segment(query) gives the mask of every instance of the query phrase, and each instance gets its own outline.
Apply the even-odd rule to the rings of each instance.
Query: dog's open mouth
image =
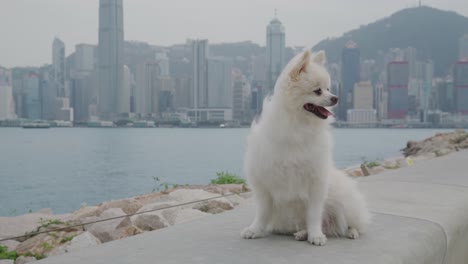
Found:
[[[322,119],[326,119],[329,117],[327,116],[332,116],[333,114],[325,108],[321,106],[319,106],[309,103],[308,103],[304,105],[304,108],[305,110],[314,114],[318,117]]]

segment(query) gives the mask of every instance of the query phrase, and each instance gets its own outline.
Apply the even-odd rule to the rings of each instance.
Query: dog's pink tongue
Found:
[[[325,108],[323,107],[319,107],[318,110],[322,115],[328,117],[328,116],[332,116],[333,114]]]

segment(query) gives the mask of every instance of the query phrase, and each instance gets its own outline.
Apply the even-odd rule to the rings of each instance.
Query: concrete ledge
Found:
[[[316,264],[327,263],[468,263],[468,150],[428,161],[418,163],[413,166],[366,178],[361,181],[361,188],[368,198],[374,217],[373,222],[365,234],[356,241],[345,239],[330,239],[326,247],[315,247],[303,242],[294,241],[290,236],[271,236],[265,239],[251,240],[244,240],[239,237],[240,230],[251,222],[254,215],[254,205],[251,203],[230,212],[121,240],[43,260],[37,263],[184,263],[312,263]]]

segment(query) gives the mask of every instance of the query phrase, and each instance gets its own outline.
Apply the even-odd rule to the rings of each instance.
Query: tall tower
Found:
[[[124,43],[123,20],[123,0],[100,0],[99,13],[99,33],[98,56],[99,86],[99,103],[98,101],[99,116],[101,120],[112,120],[116,119],[119,113],[129,112],[129,109],[118,109],[118,98],[125,94],[123,82],[123,48]]]
[[[52,74],[53,80],[53,84],[55,89],[54,94],[55,97],[66,97],[65,82],[65,46],[64,42],[57,38],[55,38],[52,45],[52,64],[53,70]]]
[[[14,103],[13,94],[12,77],[11,72],[4,69],[0,67],[0,119],[9,119],[16,118],[15,111],[15,107]]]
[[[213,57],[208,60],[207,67],[208,76],[207,80],[208,100],[208,108],[231,108],[233,103],[233,90],[232,83],[233,85],[232,74],[232,61],[226,58],[220,57]]]
[[[454,77],[455,99],[455,112],[461,115],[468,116],[468,60],[463,60],[465,61],[460,61],[456,62],[454,69]]]
[[[360,81],[360,51],[354,41],[350,40],[346,44],[342,52],[341,57],[341,82],[342,86],[339,94],[340,100],[338,107],[338,113],[339,119],[343,120],[347,120],[347,110],[352,108],[353,104],[353,91],[355,84]]]
[[[193,40],[191,44],[192,46],[192,62],[193,70],[192,89],[193,101],[192,105],[195,109],[208,107],[208,95],[207,72],[207,63],[209,50],[208,47],[208,40]]]
[[[275,12],[275,17],[271,20],[266,29],[267,36],[266,45],[266,87],[268,91],[273,91],[276,81],[285,65],[285,29],[281,22],[277,19],[276,9]]]
[[[391,61],[387,66],[387,80],[388,102],[388,119],[405,119],[408,113],[409,107],[408,89],[409,77],[409,65],[408,61]]]

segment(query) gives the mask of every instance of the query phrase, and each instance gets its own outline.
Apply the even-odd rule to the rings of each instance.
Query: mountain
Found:
[[[458,58],[458,46],[460,37],[464,34],[468,33],[468,18],[460,15],[454,12],[440,10],[425,6],[410,8],[399,11],[388,17],[354,30],[348,32],[337,38],[331,38],[323,40],[313,47],[313,50],[326,50],[329,62],[339,62],[342,49],[348,40],[352,40],[356,42],[361,52],[361,59],[376,59],[379,51],[387,52],[391,48],[406,48],[410,46],[418,49],[418,59],[433,59],[435,66],[435,74],[442,77],[448,73],[450,68]]]

